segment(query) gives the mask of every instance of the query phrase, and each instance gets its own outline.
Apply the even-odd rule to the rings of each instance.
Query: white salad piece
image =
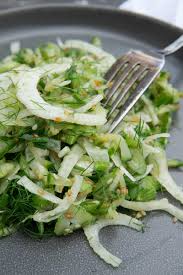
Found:
[[[44,212],[36,213],[33,215],[33,219],[38,222],[44,222],[46,223],[56,219],[68,209],[74,202],[75,201],[80,190],[83,179],[83,177],[76,175],[72,186],[63,199],[59,201],[58,206],[52,210]]]
[[[71,172],[73,168],[82,156],[84,154],[84,150],[78,145],[77,144],[73,146],[70,151],[64,158],[58,171],[58,175],[62,177],[67,178]]]
[[[139,231],[142,230],[143,224],[138,220],[127,215],[123,214],[118,214],[116,218],[110,219],[106,219],[98,220],[94,225],[90,225],[84,228],[84,232],[88,240],[90,245],[96,254],[98,254],[100,258],[102,258],[106,263],[110,264],[114,267],[118,267],[121,263],[121,259],[118,258],[109,252],[104,248],[100,242],[99,237],[99,231],[103,228],[107,226],[116,225],[120,225],[129,227],[135,229]]]
[[[143,202],[129,201],[125,200],[121,201],[120,205],[125,208],[130,209],[137,211],[147,211],[162,210],[168,213],[179,220],[183,222],[183,210],[180,209],[168,202],[168,199],[164,198],[160,200],[155,200],[147,202]]]
[[[61,158],[62,158],[70,152],[70,148],[67,146],[66,146],[58,152],[58,157]]]
[[[53,203],[58,204],[62,202],[62,200],[58,197],[54,195],[53,194],[46,191],[44,189],[40,187],[25,176],[23,176],[23,177],[19,179],[17,183],[22,186],[26,188],[28,191],[41,197]]]
[[[181,188],[175,182],[168,171],[168,168],[166,156],[164,151],[162,149],[159,153],[150,155],[149,158],[149,162],[153,164],[153,169],[151,172],[151,173],[159,182],[172,196],[178,200],[183,204],[183,192]]]
[[[12,41],[10,44],[10,51],[13,55],[14,54],[18,53],[21,47],[21,45],[20,41]]]
[[[106,149],[102,149],[99,147],[95,146],[91,143],[89,142],[85,139],[83,142],[83,146],[87,153],[91,158],[94,162],[97,161],[109,162],[109,158],[108,151]]]
[[[87,52],[92,54],[99,58],[100,61],[101,59],[101,63],[100,68],[105,71],[115,62],[115,57],[110,54],[99,48],[89,43],[78,40],[66,40],[63,46],[61,47],[66,48],[75,48],[79,49],[84,50]]]
[[[67,109],[63,107],[59,106],[59,107],[51,105],[44,100],[41,96],[37,89],[37,85],[40,78],[46,74],[57,73],[62,73],[69,69],[71,65],[70,58],[67,62],[60,64],[47,64],[39,68],[32,69],[24,71],[19,71],[19,78],[17,84],[17,97],[20,101],[33,115],[46,119],[55,120],[53,121],[59,122],[63,121],[68,122],[75,123],[83,125],[89,125],[93,126],[98,125],[103,125],[106,121],[105,114],[89,113],[78,113],[71,109]]]

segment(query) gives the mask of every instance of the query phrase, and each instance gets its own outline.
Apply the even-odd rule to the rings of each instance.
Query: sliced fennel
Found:
[[[136,180],[124,166],[123,166],[119,157],[119,155],[115,154],[117,155],[115,155],[111,157],[114,163],[118,168],[119,166],[119,168],[122,172],[124,174],[133,182],[137,181]]]
[[[156,154],[160,153],[160,149],[147,144],[144,142],[142,144],[143,155],[145,159],[151,154]]]
[[[153,105],[149,99],[144,95],[143,94],[142,99],[143,101],[147,107],[150,115],[152,119],[153,125],[157,125],[159,121],[159,119],[156,113],[155,107]]]
[[[58,171],[58,175],[63,177],[66,178],[68,177],[71,172],[73,168],[82,156],[84,153],[83,149],[78,145],[74,145],[71,149],[69,153],[65,156]]]
[[[112,55],[97,47],[86,42],[85,42],[78,40],[67,40],[62,47],[65,48],[76,48],[84,50],[89,53],[90,53],[96,56],[99,60],[100,64],[100,68],[102,71],[106,71],[115,61],[115,59]]]
[[[146,143],[148,143],[159,138],[169,138],[170,136],[170,134],[168,133],[160,133],[162,134],[157,134],[150,136],[149,136],[143,141]]]
[[[92,101],[90,101],[85,105],[77,109],[77,113],[78,112],[82,113],[87,111],[89,110],[97,104],[103,99],[103,95],[99,94],[100,95],[95,96],[90,100]]]
[[[24,187],[30,192],[39,196],[53,203],[58,204],[62,202],[62,200],[54,195],[46,191],[45,190],[34,183],[25,176],[18,180],[17,184],[18,184]]]
[[[172,112],[178,110],[181,94],[169,82],[169,74],[163,71],[147,90],[145,95],[138,101],[119,126],[118,133],[107,133],[110,126],[110,121],[106,122],[107,113],[110,108],[103,105],[106,89],[110,88],[113,83],[105,80],[105,74],[108,69],[115,61],[115,57],[102,49],[100,39],[95,37],[91,43],[78,40],[61,41],[58,37],[57,43],[45,43],[34,50],[29,48],[20,48],[18,43],[11,43],[11,54],[3,59],[0,63],[0,237],[6,236],[17,230],[23,230],[30,235],[41,237],[51,235],[65,235],[71,233],[79,228],[83,228],[91,246],[98,255],[105,261],[115,267],[122,261],[110,253],[99,242],[99,230],[105,226],[112,225],[125,225],[138,230],[142,229],[142,223],[127,215],[117,213],[125,208],[135,211],[144,211],[163,210],[183,221],[183,212],[165,199],[157,200],[157,196],[162,186],[175,198],[183,204],[183,192],[181,187],[177,186],[168,172],[168,165],[174,168],[182,167],[182,160],[169,160],[167,165],[165,151],[172,119]],[[120,204],[124,208],[117,208]]]
[[[168,166],[166,156],[164,151],[162,149],[159,153],[150,155],[149,158],[149,162],[152,163],[154,168],[153,169],[151,172],[152,174],[160,183],[172,196],[178,200],[183,204],[183,192],[181,188],[175,182],[168,171]]]
[[[65,63],[59,64],[51,64],[45,65],[39,68],[30,70],[22,71],[20,69],[17,85],[17,97],[20,101],[30,112],[32,114],[41,118],[53,120],[57,122],[61,122],[63,121],[85,125],[89,125],[93,126],[98,125],[103,125],[106,121],[105,115],[94,113],[76,113],[71,109],[67,109],[63,107],[52,106],[43,99],[39,93],[37,89],[37,85],[40,78],[46,74],[57,73],[62,73],[69,69],[71,65],[70,60],[65,61]]]
[[[34,220],[38,222],[42,222],[46,223],[56,219],[68,209],[73,203],[75,201],[80,190],[83,179],[81,176],[75,176],[75,178],[73,184],[71,188],[63,199],[59,201],[58,206],[52,210],[40,213],[39,212],[34,214],[33,217]]]
[[[123,200],[120,204],[121,206],[125,208],[130,209],[137,211],[147,211],[162,210],[168,213],[182,222],[183,222],[183,210],[180,209],[176,207],[170,203],[168,201],[165,197],[164,199],[151,201],[147,202],[139,202]]]
[[[98,221],[93,225],[88,226],[84,228],[84,232],[88,240],[90,245],[96,254],[98,254],[100,258],[102,258],[106,263],[110,264],[114,267],[118,267],[120,265],[121,261],[120,259],[113,255],[105,249],[102,245],[99,240],[99,231],[103,228],[107,226],[114,225],[120,225],[129,227],[135,229],[139,231],[142,230],[142,226],[143,226],[142,222],[141,222],[136,219],[124,214],[118,214],[117,216],[112,219],[103,219]]]
[[[109,162],[109,158],[108,151],[106,149],[102,149],[98,147],[95,146],[91,143],[86,140],[84,140],[83,143],[84,148],[89,156],[92,158],[90,159],[94,161],[94,162],[98,161],[105,162]]]
[[[58,157],[61,158],[62,158],[70,152],[70,148],[67,146],[66,145],[63,149],[58,152]]]
[[[141,175],[136,177],[136,179],[135,177],[136,181],[138,181],[144,178],[148,175],[149,175],[149,174],[152,170],[153,169],[153,165],[151,163],[149,166],[148,164],[145,172],[145,173]]]

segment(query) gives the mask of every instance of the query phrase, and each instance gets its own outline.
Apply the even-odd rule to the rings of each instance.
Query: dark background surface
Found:
[[[19,233],[10,237],[6,238],[0,240],[0,275],[27,275],[42,274],[47,275],[51,274],[78,275],[94,274],[101,275],[183,275],[183,225],[180,223],[173,224],[170,216],[159,211],[148,214],[144,221],[146,225],[146,229],[144,234],[136,232],[127,228],[114,226],[103,229],[100,235],[101,241],[105,247],[115,255],[119,257],[124,261],[118,269],[114,269],[110,266],[104,263],[90,248],[81,230],[66,237],[45,239],[40,241],[33,240],[26,236]],[[0,55],[3,56],[7,55],[10,41],[17,39],[21,40],[23,46],[28,46],[33,47],[42,42],[50,40],[55,41],[56,36],[60,36],[64,39],[71,38],[80,38],[88,41],[92,35],[99,35],[102,39],[104,47],[107,51],[111,52],[117,56],[131,48],[136,48],[144,50],[150,47],[158,48],[166,45],[169,41],[174,39],[181,32],[175,29],[167,27],[160,23],[119,12],[117,13],[92,10],[57,8],[53,9],[50,8],[44,11],[24,12],[15,14],[11,16],[0,16]],[[171,143],[168,149],[168,156],[171,157],[183,158],[182,140],[183,136],[183,105],[182,108],[175,117],[174,126],[171,132]],[[166,69],[172,73],[172,81],[178,88],[183,88],[183,79],[182,75],[183,61],[183,49],[177,54],[168,58],[166,64]],[[183,186],[182,177],[182,170],[173,174],[178,184]],[[180,204],[169,198],[172,202],[180,207]]]

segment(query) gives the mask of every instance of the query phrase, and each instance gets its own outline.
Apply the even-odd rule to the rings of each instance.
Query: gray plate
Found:
[[[122,227],[112,227],[104,229],[100,235],[102,243],[113,253],[123,260],[123,264],[117,269],[113,269],[98,258],[89,247],[82,230],[66,237],[45,239],[41,241],[33,240],[19,233],[8,238],[0,239],[0,274],[69,274],[129,274],[141,275],[146,274],[183,274],[183,225],[179,223],[173,224],[169,215],[159,212],[149,214],[145,220],[147,227],[144,234]],[[29,7],[0,13],[0,57],[7,55],[10,41],[20,39],[23,46],[33,47],[45,41],[54,41],[59,35],[62,39],[75,38],[89,40],[94,34],[101,37],[105,49],[117,56],[132,48],[143,49],[161,47],[174,39],[181,34],[181,30],[157,21],[133,14],[109,9],[82,7],[61,6],[57,4],[43,7]],[[170,145],[168,149],[168,155],[172,157],[183,158],[182,142],[183,132],[183,123],[181,119],[183,111],[180,111],[176,116]],[[173,75],[172,80],[176,87],[183,88],[183,50],[167,59],[166,67]],[[181,185],[182,173],[179,171],[174,174],[176,180]]]

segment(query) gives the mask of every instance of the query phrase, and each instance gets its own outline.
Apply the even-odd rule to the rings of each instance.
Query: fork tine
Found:
[[[110,127],[109,133],[112,133],[123,119],[142,95],[147,88],[152,82],[158,74],[160,70],[160,68],[154,68],[156,69],[151,69],[137,86],[133,92],[128,98],[125,102],[121,109],[117,114],[113,120],[113,121]]]
[[[122,67],[128,60],[128,55],[124,56],[123,56],[116,61],[107,72],[104,77],[108,82],[112,81],[112,80]]]
[[[108,114],[108,118],[109,118],[111,114],[112,114],[122,101],[132,87],[135,83],[143,74],[147,69],[147,67],[142,66],[134,72],[132,76],[129,80],[125,85],[125,86],[120,89],[119,92],[118,96],[116,97],[114,101],[110,107],[110,110]]]
[[[104,104],[104,106],[106,106],[114,94],[121,85],[123,82],[127,77],[131,72],[132,74],[132,72],[138,64],[138,62],[134,63],[130,63],[129,61],[129,63],[122,73],[118,76],[116,78],[111,88],[106,91],[106,100]]]

